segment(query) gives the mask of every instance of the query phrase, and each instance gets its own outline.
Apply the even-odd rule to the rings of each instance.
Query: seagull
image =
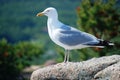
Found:
[[[95,47],[104,48],[104,46],[114,45],[114,43],[100,39],[99,39],[92,35],[88,33],[84,32],[81,31],[75,28],[68,25],[64,24],[63,23],[59,21],[58,16],[57,10],[53,7],[48,7],[48,8],[43,11],[44,12],[40,12],[36,15],[38,16],[42,16],[44,15],[48,17],[47,21],[48,33],[51,40],[56,44],[60,46],[65,49],[65,53],[64,62],[69,62],[69,54],[70,50],[77,49],[79,49],[89,47]]]

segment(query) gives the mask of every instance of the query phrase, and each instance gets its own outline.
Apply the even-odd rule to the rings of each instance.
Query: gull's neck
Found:
[[[62,24],[58,19],[58,16],[49,16],[48,19],[47,23],[48,29],[48,30],[52,30],[60,27]]]
[[[47,25],[48,24],[49,25],[54,24],[59,22],[58,17],[52,16],[54,17],[48,17]]]
[[[51,39],[53,39],[53,34],[52,36],[53,32],[55,32],[55,30],[59,29],[59,28],[62,24],[58,19],[58,17],[56,16],[52,16],[54,17],[48,17],[47,24],[48,28],[48,32]]]

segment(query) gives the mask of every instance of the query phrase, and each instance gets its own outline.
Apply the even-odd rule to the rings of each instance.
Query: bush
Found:
[[[117,0],[82,0],[80,7],[77,8],[78,20],[77,24],[78,24],[79,29],[80,29],[86,32],[90,33],[94,35],[98,38],[106,40],[109,40],[115,43],[115,46],[111,48],[109,47],[104,49],[100,49],[96,48],[92,50],[100,55],[97,56],[111,55],[114,54],[120,54],[120,32],[119,34],[120,30],[120,12],[119,12],[120,10],[118,5],[115,4],[117,4]],[[88,52],[87,53],[89,54],[89,51],[87,50]]]
[[[23,77],[19,75],[21,74],[20,73],[23,68],[30,65],[32,63],[30,63],[34,57],[36,57],[42,53],[42,49],[41,51],[40,48],[28,42],[21,42],[13,45],[8,43],[7,42],[5,39],[1,39],[3,40],[0,40],[0,80],[10,80],[10,79],[15,80],[19,80],[19,79]]]

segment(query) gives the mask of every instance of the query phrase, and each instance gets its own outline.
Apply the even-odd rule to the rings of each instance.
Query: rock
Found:
[[[29,80],[32,72],[40,68],[40,65],[32,65],[29,67],[24,68],[21,74],[23,78]]]
[[[32,65],[32,66],[24,68],[23,71],[24,72],[31,72],[38,69],[39,67],[40,69],[40,65]]]
[[[43,68],[41,68],[33,72],[31,76],[31,80],[120,80],[120,55],[115,55],[111,56],[107,56],[99,58],[94,58],[86,61],[78,62],[71,62],[63,63],[59,63],[55,65],[51,65]]]
[[[94,77],[97,79],[98,77],[98,80],[108,80],[106,79],[110,80],[108,79],[113,80],[120,80],[120,62],[117,63],[112,65],[98,72]]]
[[[58,63],[54,60],[49,60],[45,62],[44,66],[54,65]]]

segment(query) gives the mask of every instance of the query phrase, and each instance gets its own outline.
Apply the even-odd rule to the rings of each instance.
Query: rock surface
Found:
[[[48,66],[43,68],[41,68],[33,72],[31,76],[31,80],[120,80],[120,55],[115,55],[111,56],[107,56],[99,58],[94,58],[86,61],[78,62],[71,62],[63,63],[59,63],[55,65]]]

